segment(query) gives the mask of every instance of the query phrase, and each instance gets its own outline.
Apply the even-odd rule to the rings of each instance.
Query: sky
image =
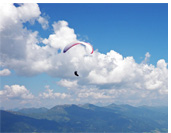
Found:
[[[33,3],[31,4],[1,4],[0,13],[1,13],[0,28],[1,45],[0,76],[1,76],[0,89],[1,108],[9,109],[12,108],[35,107],[52,107],[59,104],[79,104],[90,103],[100,105],[107,105],[112,103],[121,104],[128,104],[136,106],[146,105],[153,106],[167,106],[168,102],[168,3],[152,3],[148,4],[142,3],[72,3],[45,3],[38,4]],[[81,45],[75,46],[65,53],[62,52],[65,46],[71,43],[81,41],[90,43],[93,47],[95,53],[91,54],[87,53],[86,48]],[[74,71],[78,71],[79,77],[74,76]]]

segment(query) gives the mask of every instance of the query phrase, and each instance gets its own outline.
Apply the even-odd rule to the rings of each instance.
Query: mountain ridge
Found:
[[[17,111],[12,112],[8,112],[7,115],[3,117],[2,125],[5,126],[4,121],[13,121],[12,128],[15,132],[14,125],[18,125],[18,128],[22,128],[20,126],[24,125],[26,132],[29,129],[33,131],[37,131],[41,132],[45,131],[56,132],[54,131],[63,132],[149,132],[157,130],[158,131],[162,131],[167,132],[168,126],[168,112],[167,108],[157,107],[158,108],[150,107],[136,107],[128,105],[119,105],[113,104],[106,106],[102,107],[87,103],[87,104],[78,105],[72,104],[61,105],[57,105],[49,109],[45,108],[32,108],[22,109],[17,112]],[[47,121],[43,122],[47,124],[53,122],[51,130],[47,125],[43,128],[39,124],[35,126],[28,122],[32,121],[36,121],[41,124],[42,119]],[[10,115],[14,115],[14,117],[7,117],[9,114],[8,113],[12,113]],[[19,124],[17,120],[19,117],[21,120]],[[3,127],[3,131],[8,131],[4,129]],[[56,128],[53,124],[59,128]],[[6,125],[6,127],[11,127],[7,125]]]

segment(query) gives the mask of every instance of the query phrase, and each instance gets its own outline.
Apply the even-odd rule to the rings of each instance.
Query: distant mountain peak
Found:
[[[89,103],[85,103],[87,104],[78,105],[81,107],[87,109],[92,109],[93,110],[97,108],[101,108],[97,106]]]
[[[41,108],[24,108],[17,111],[18,112],[27,114],[34,113],[39,113],[37,112],[42,113],[48,111],[48,109],[44,107],[39,107]]]
[[[63,108],[74,107],[78,105],[72,104],[65,104],[63,105],[57,105],[51,108],[51,110],[56,109]]]

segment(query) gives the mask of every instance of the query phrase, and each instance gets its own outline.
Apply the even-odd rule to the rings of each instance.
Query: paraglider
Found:
[[[74,73],[76,76],[79,76],[76,70]]]
[[[92,45],[88,43],[79,41],[79,42],[69,44],[64,48],[63,53],[67,52],[68,50],[74,46],[81,44],[82,45],[86,46],[86,48],[88,48],[90,52],[90,54],[92,54],[94,50],[93,49]]]
[[[77,41],[79,42],[69,44],[64,48],[63,53],[66,53],[69,49],[73,47],[73,46],[80,45],[80,44],[85,46],[90,52],[91,55],[94,51],[92,45],[88,43],[80,41]],[[74,71],[75,76],[79,76],[76,70],[75,73]]]

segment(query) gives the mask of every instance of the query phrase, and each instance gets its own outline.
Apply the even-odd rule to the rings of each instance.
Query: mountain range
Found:
[[[168,132],[168,107],[156,107],[142,106],[136,107],[128,105],[119,105],[113,104],[106,106],[101,107],[91,104],[76,105],[72,104],[70,105],[58,105],[54,107],[49,109],[45,108],[27,108],[21,109],[17,111],[12,111],[2,110],[0,111],[1,115],[1,132],[153,132],[157,131],[162,132]]]

